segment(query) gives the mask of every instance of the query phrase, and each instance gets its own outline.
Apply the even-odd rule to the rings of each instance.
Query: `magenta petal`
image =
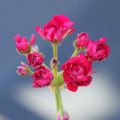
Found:
[[[77,85],[71,84],[67,84],[67,87],[70,91],[75,92],[77,91],[78,87]]]
[[[36,38],[34,34],[33,33],[30,39],[30,45],[31,45],[35,44]]]
[[[62,23],[60,24],[67,22],[71,20],[66,16],[64,15],[57,15],[53,17],[53,20],[59,22],[57,23]]]
[[[35,29],[38,34],[44,39],[46,39],[45,34],[44,36],[44,31],[38,26],[37,25]]]
[[[17,41],[15,42],[20,42],[21,41],[21,37],[20,34],[18,34],[13,38]]]
[[[107,41],[107,38],[103,37],[102,38],[101,37],[99,41],[102,43],[103,43]]]

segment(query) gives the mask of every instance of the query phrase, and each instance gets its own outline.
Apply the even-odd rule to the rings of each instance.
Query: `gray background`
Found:
[[[50,45],[39,37],[35,31],[35,25],[42,25],[48,21],[51,17],[57,14],[64,14],[70,17],[71,20],[75,22],[76,32],[72,36],[67,38],[59,48],[59,59],[61,64],[70,56],[73,51],[73,47],[71,44],[77,33],[84,31],[88,32],[92,39],[97,39],[105,35],[108,39],[108,43],[111,49],[111,54],[109,58],[105,61],[99,64],[95,64],[95,68],[100,70],[105,69],[111,73],[114,79],[111,82],[119,94],[120,80],[119,74],[120,76],[120,54],[119,50],[120,42],[120,0],[58,0],[4,0],[0,0],[0,114],[2,114],[11,120],[44,120],[44,118],[40,118],[30,111],[21,106],[12,100],[11,96],[12,92],[12,88],[16,87],[23,84],[30,83],[32,81],[22,79],[29,79],[29,77],[23,78],[20,77],[15,73],[17,66],[21,60],[25,61],[25,59],[19,55],[17,53],[15,49],[15,43],[13,37],[18,33],[27,36],[29,39],[33,32],[37,37],[37,42],[40,47],[40,49],[46,56],[46,64],[49,64],[49,60],[51,59],[52,54],[52,50]],[[102,118],[105,120],[109,119],[110,120],[120,120],[119,110],[115,115],[107,118]],[[65,56],[61,58],[60,56]],[[49,54],[48,52],[49,49]]]

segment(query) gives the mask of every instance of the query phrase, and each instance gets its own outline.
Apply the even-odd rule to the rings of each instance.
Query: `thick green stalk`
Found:
[[[62,101],[60,90],[59,88],[56,90],[58,94],[59,104],[59,108],[61,116],[64,116],[64,110],[63,106]]]
[[[59,106],[60,108],[59,103],[59,99],[57,91],[55,91],[55,97],[56,101],[57,113],[59,110]]]
[[[56,100],[57,112],[60,111],[60,113],[63,117],[64,113],[62,102],[60,90],[58,85],[57,88],[55,90],[55,96]],[[58,54],[56,53],[58,53],[57,49],[58,45],[56,44],[52,44],[53,52],[53,60],[54,58],[57,62],[58,63]],[[57,77],[58,73],[58,64],[57,64],[53,65],[52,69],[54,77],[55,79]]]
[[[58,51],[57,49],[58,45],[56,44],[52,44],[53,50],[53,59],[55,59],[58,63],[58,53],[57,55]],[[54,78],[58,77],[57,76],[58,68],[58,64],[54,64],[56,65],[53,65],[52,71],[53,69]]]

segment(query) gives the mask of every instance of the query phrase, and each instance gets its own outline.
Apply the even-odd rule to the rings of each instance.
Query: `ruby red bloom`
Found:
[[[95,61],[101,61],[105,59],[109,56],[110,52],[110,49],[108,45],[104,43],[108,40],[106,38],[102,38],[98,40],[94,42],[95,41],[90,41],[87,48],[87,56],[91,59]]]
[[[46,86],[50,85],[51,82],[53,78],[53,74],[52,73],[47,67],[43,66],[41,66],[39,70],[35,71],[32,76],[33,80],[34,78],[33,87],[37,88],[40,87],[40,88]]]
[[[16,45],[16,49],[21,53],[23,54],[27,54],[30,53],[31,49],[31,46],[35,43],[35,39],[36,39],[34,34],[33,33],[30,39],[30,43],[29,43],[27,38],[25,37],[21,37],[19,34],[15,36]]]
[[[91,83],[92,77],[91,78],[92,68],[92,63],[89,61],[87,59],[83,54],[80,54],[80,55],[70,58],[67,62],[62,65],[63,73],[64,82],[67,84],[67,88],[72,91],[74,92],[77,91],[78,87],[81,86],[87,86]]]
[[[21,63],[21,64],[22,65],[18,66],[17,73],[22,76],[25,76],[29,74],[29,68],[25,63]]]
[[[43,54],[42,54],[38,52],[34,52],[30,54],[28,54],[28,59],[29,65],[30,65],[34,68],[36,69],[40,67],[44,60],[44,58]]]
[[[87,33],[83,32],[79,34],[78,34],[75,41],[75,46],[80,49],[85,49],[87,46],[89,42],[90,41],[89,36]]]
[[[43,29],[40,27],[38,26],[37,25],[36,30],[40,36],[44,39],[49,41],[53,43],[58,43],[62,41],[66,36],[73,33],[74,29],[73,27],[74,23],[70,21],[71,20],[67,17],[63,15],[56,15],[58,16],[54,16],[47,24],[45,24]]]

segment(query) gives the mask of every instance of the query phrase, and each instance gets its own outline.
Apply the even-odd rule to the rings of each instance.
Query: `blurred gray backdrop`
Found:
[[[108,38],[108,43],[111,49],[111,54],[109,58],[105,61],[99,64],[95,64],[95,69],[101,71],[99,70],[104,70],[111,74],[114,79],[110,81],[115,89],[118,96],[119,96],[120,80],[120,49],[119,51],[120,45],[120,0],[58,0],[4,0],[0,0],[0,116],[6,117],[9,120],[45,120],[44,116],[39,117],[29,110],[20,105],[12,99],[11,95],[13,94],[13,88],[17,88],[23,84],[27,84],[31,85],[32,81],[33,80],[29,80],[29,77],[23,77],[25,78],[20,77],[15,73],[20,61],[25,61],[25,58],[20,55],[18,55],[15,49],[15,42],[13,38],[16,34],[20,33],[20,34],[30,38],[31,34],[35,33],[37,40],[37,44],[39,45],[40,49],[45,55],[46,60],[46,64],[49,65],[49,62],[52,56],[52,50],[50,44],[45,41],[41,39],[35,31],[35,26],[38,25],[43,26],[43,24],[47,22],[51,17],[57,14],[64,14],[68,16],[71,20],[75,22],[76,30],[73,35],[68,37],[59,48],[59,57],[60,64],[67,60],[72,53],[74,49],[73,48],[72,43],[77,33],[84,31],[88,32],[92,39],[97,39],[103,36]],[[116,110],[116,112],[114,115],[107,118],[103,118],[103,120],[120,120],[119,110]],[[6,119],[1,117],[1,120]],[[65,56],[61,58],[60,56]]]

